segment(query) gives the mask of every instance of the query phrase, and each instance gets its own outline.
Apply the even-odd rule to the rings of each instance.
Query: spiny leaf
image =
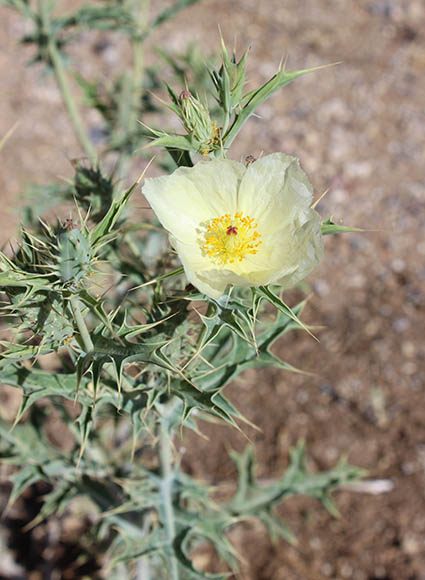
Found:
[[[111,561],[110,565],[113,569],[117,564],[122,563],[131,562],[144,557],[152,555],[163,550],[164,542],[164,535],[162,529],[156,529],[143,537],[135,538],[121,531],[120,536],[114,551],[111,552]]]
[[[11,492],[8,499],[7,505],[5,511],[7,511],[9,507],[13,505],[17,498],[29,487],[41,479],[42,476],[36,466],[30,465],[32,466],[27,466],[21,467],[20,471],[12,477],[13,484]]]
[[[265,509],[260,511],[257,515],[258,518],[265,526],[272,542],[276,542],[280,538],[284,540],[293,545],[297,545],[297,539],[291,531],[289,527],[277,516],[273,514],[271,510]]]
[[[330,492],[337,487],[358,479],[365,474],[364,470],[348,465],[345,461],[340,461],[333,469],[315,474],[308,473],[305,463],[305,455],[304,446],[301,441],[290,453],[290,466],[282,477],[268,484],[263,484],[255,479],[253,450],[248,447],[242,454],[232,453],[232,457],[236,464],[238,471],[238,488],[232,499],[224,506],[232,513],[241,517],[256,517],[263,521],[273,534],[279,533],[275,517],[272,513],[272,508],[280,502],[293,495],[309,495],[318,499],[332,514],[337,515],[336,508],[330,499]],[[285,526],[280,531],[282,536],[290,540],[292,536]]]
[[[74,484],[68,481],[59,481],[50,493],[43,496],[43,504],[41,509],[37,516],[28,524],[25,526],[25,530],[31,529],[40,523],[44,521],[53,514],[61,516],[70,503],[76,495],[76,490]]]
[[[240,113],[236,115],[235,119],[227,132],[223,137],[223,142],[226,148],[230,146],[234,139],[250,116],[255,112],[255,110],[275,92],[279,89],[288,84],[297,78],[309,73],[320,70],[331,65],[326,65],[309,69],[301,70],[290,73],[280,69],[270,80],[261,87],[252,91],[243,97],[243,101],[246,103],[243,107]]]
[[[182,578],[189,580],[227,580],[232,573],[218,574],[210,574],[201,572],[194,567],[192,562],[186,554],[186,546],[192,531],[193,531],[191,527],[185,527],[177,535],[174,541],[173,546],[174,552],[178,560],[180,569],[182,574]]]
[[[139,184],[143,176],[143,174],[123,195],[120,199],[113,201],[108,211],[104,217],[95,227],[90,233],[89,237],[92,247],[96,247],[108,236],[113,232],[113,229],[123,209],[126,205],[133,191]]]
[[[24,302],[34,293],[41,290],[51,290],[51,283],[47,276],[26,271],[13,262],[0,251],[0,289],[13,287],[26,288],[27,292],[22,298],[22,302]]]
[[[279,310],[274,320],[262,333],[255,335],[255,347],[239,335],[231,332],[231,327],[226,328],[224,324],[218,325],[211,324],[207,325],[207,332],[202,338],[204,345],[202,352],[203,356],[212,366],[205,364],[198,364],[195,370],[189,375],[196,384],[206,391],[211,391],[222,388],[247,368],[257,368],[271,365],[293,372],[300,372],[296,368],[282,360],[270,352],[270,348],[279,337],[293,329],[299,328],[298,324],[286,314]],[[304,303],[300,303],[293,311],[296,317],[301,311]],[[204,320],[204,324],[209,321]]]
[[[363,232],[366,230],[358,228],[345,226],[334,222],[331,217],[327,220],[322,222],[321,227],[321,231],[322,235],[326,235],[343,233],[354,232]]]
[[[336,487],[360,478],[365,474],[364,470],[348,465],[345,461],[341,461],[332,469],[320,473],[308,474],[305,464],[305,455],[303,443],[299,443],[296,448],[290,451],[290,465],[283,477],[267,485],[258,485],[253,478],[252,451],[246,451],[240,455],[233,452],[232,456],[236,463],[238,469],[239,479],[238,490],[231,500],[226,504],[231,513],[256,515],[264,509],[269,508],[291,495],[310,495],[325,503],[328,510],[330,506],[328,499],[330,491]]]
[[[197,152],[199,148],[199,145],[193,143],[192,139],[187,136],[179,135],[170,135],[166,133],[163,133],[143,147],[146,149],[153,147],[163,147],[171,151],[178,151],[176,152],[185,151],[192,151]]]
[[[109,6],[103,2],[101,6],[87,4],[77,11],[70,15],[55,19],[52,23],[53,28],[57,29],[73,27],[86,27],[90,29],[107,30],[115,30],[133,35],[137,32],[132,14],[127,10],[125,5],[119,2]]]
[[[43,344],[35,346],[28,346],[4,341],[0,341],[0,344],[6,348],[6,350],[0,353],[0,369],[5,367],[11,364],[25,360],[35,360],[38,356],[50,353],[54,351],[53,347],[50,345],[43,346]]]
[[[265,299],[279,310],[290,318],[296,323],[311,336],[317,340],[318,340],[311,332],[306,325],[302,322],[291,308],[287,305],[277,296],[271,291],[269,287],[261,286],[252,290]]]
[[[4,368],[0,368],[0,383],[20,388],[23,392],[23,399],[15,421],[15,424],[29,408],[41,398],[50,397],[62,397],[74,403],[77,385],[77,379],[75,374],[66,374],[44,371],[36,369],[29,370],[14,363]],[[123,391],[120,398],[116,389],[107,388],[104,384],[102,392],[98,394],[96,401],[97,408],[108,403],[122,412],[133,413],[138,412],[148,406],[148,396],[150,391],[135,387],[134,391],[128,392]],[[78,398],[79,402],[85,407],[93,405],[93,393],[86,389],[89,382],[87,378],[82,377]]]
[[[182,417],[183,423],[195,409],[216,416],[235,427],[239,429],[234,419],[236,418],[249,423],[243,416],[218,390],[214,392],[204,392],[195,389],[188,384],[182,381],[172,381],[170,387],[171,391],[184,402],[184,407]]]

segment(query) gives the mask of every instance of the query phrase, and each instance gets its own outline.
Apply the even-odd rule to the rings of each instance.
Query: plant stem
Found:
[[[86,353],[92,352],[94,350],[94,346],[89,333],[83,317],[81,310],[80,303],[77,297],[73,296],[70,299],[70,303],[71,307],[81,338],[83,342]]]
[[[136,567],[136,580],[151,580],[149,561],[148,557],[144,557],[136,561],[135,565]]]
[[[159,455],[161,475],[161,494],[163,509],[164,526],[169,545],[170,580],[179,580],[179,575],[177,561],[173,553],[172,546],[175,536],[175,522],[172,498],[174,477],[173,470],[172,441],[168,432],[166,419],[162,419],[160,423],[159,444]]]
[[[147,20],[150,4],[150,0],[131,0],[134,7],[138,12],[136,19],[136,23],[137,31],[132,40],[133,60],[133,66],[131,74],[127,74],[123,79],[122,98],[122,105],[120,115],[121,120],[119,130],[125,139],[128,137],[136,130],[137,124],[137,118],[143,91],[144,60],[143,39],[143,35],[147,25]],[[125,179],[130,163],[131,152],[127,151],[123,151],[120,156],[117,172],[117,180]]]
[[[223,123],[222,131],[222,135],[224,135],[226,133],[229,126],[230,120],[230,115],[229,111],[226,111]]]
[[[76,136],[86,154],[91,160],[95,160],[97,156],[96,150],[90,141],[83,122],[72,95],[61,56],[59,52],[51,30],[50,21],[50,10],[48,0],[39,0],[39,9],[44,33],[48,39],[48,52],[62,97],[64,103],[66,107]]]

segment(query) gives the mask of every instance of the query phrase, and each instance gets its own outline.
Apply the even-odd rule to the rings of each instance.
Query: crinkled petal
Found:
[[[245,286],[245,287],[254,285],[248,279],[240,277],[230,270],[218,270],[218,269],[199,272],[195,272],[185,267],[186,276],[190,282],[202,292],[211,297],[217,299],[224,294],[225,290],[229,285],[236,286]]]
[[[277,284],[281,286],[285,289],[293,286],[304,279],[318,264],[323,256],[323,245],[321,231],[321,218],[319,214],[313,210],[310,210],[310,214],[304,223],[292,234],[289,246],[287,261],[283,262],[281,267],[271,278],[269,283]]]
[[[219,269],[211,263],[210,259],[203,256],[198,245],[185,244],[170,236],[171,243],[176,250],[181,260],[185,270],[186,275],[189,281],[202,292],[211,297],[218,298],[224,294],[225,290],[228,285],[243,286],[252,286],[252,282],[245,277],[239,276],[234,270],[226,269]]]
[[[201,161],[191,168],[181,167],[169,176],[146,179],[142,190],[162,225],[176,238],[187,243],[195,243],[199,224],[226,213],[236,212],[237,195],[241,179],[246,170],[242,164],[233,161],[218,159],[210,161]]]
[[[312,201],[312,187],[306,175],[300,167],[298,159],[279,153],[274,153],[259,159],[249,166],[243,178],[239,189],[238,204],[238,209],[256,220],[259,225],[262,235],[270,234],[286,225],[291,223],[295,215],[301,211],[308,209]]]
[[[188,269],[185,266],[185,271],[188,281],[196,287],[199,291],[212,298],[217,299],[221,297],[224,293],[228,282],[225,280],[219,280],[208,274],[207,272],[206,275],[198,274],[193,271]]]

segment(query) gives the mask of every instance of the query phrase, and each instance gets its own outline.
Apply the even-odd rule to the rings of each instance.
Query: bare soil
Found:
[[[313,295],[304,315],[307,322],[318,325],[319,345],[303,333],[284,338],[277,351],[292,364],[315,373],[314,377],[270,371],[248,372],[227,390],[230,397],[262,431],[245,430],[255,445],[260,476],[270,478],[282,472],[287,463],[288,450],[300,437],[306,440],[312,470],[329,468],[345,453],[351,462],[369,470],[369,479],[391,479],[393,490],[375,495],[341,491],[334,496],[342,518],[334,519],[311,499],[291,499],[283,505],[280,513],[298,537],[298,547],[269,541],[263,528],[248,523],[232,533],[232,539],[244,557],[240,580],[321,580],[325,578],[363,580],[425,580],[425,422],[424,269],[425,63],[425,3],[421,0],[232,0],[206,0],[188,10],[150,39],[178,51],[192,40],[209,52],[218,48],[217,24],[230,45],[235,37],[239,51],[250,44],[249,77],[253,84],[271,77],[283,56],[288,56],[288,70],[341,61],[338,66],[302,78],[273,97],[247,125],[230,156],[238,160],[242,155],[281,151],[299,156],[318,193],[330,189],[318,208],[325,218],[332,214],[348,223],[376,231],[326,239],[326,256],[310,280]],[[0,191],[2,206],[0,228],[3,241],[15,234],[20,193],[27,182],[48,182],[60,175],[73,175],[68,159],[80,155],[53,80],[24,65],[32,53],[16,44],[24,29],[21,19],[4,6],[0,10],[0,48],[1,136],[17,119],[21,123],[1,154]],[[207,441],[190,434],[185,441],[184,467],[189,473],[218,482],[232,480],[235,475],[228,448],[243,449],[247,439],[227,428],[206,425]],[[119,51],[112,46],[100,57],[93,49],[95,35],[88,33],[80,41],[86,53],[75,51],[85,72],[97,65],[104,75],[122,65]],[[3,578],[48,578],[43,568],[19,574],[6,559],[0,562]],[[85,572],[57,564],[63,578],[96,577],[95,567]],[[199,554],[198,565],[208,564],[209,554]],[[8,532],[3,529],[0,540],[7,544]],[[51,558],[57,553],[59,544],[52,547]]]

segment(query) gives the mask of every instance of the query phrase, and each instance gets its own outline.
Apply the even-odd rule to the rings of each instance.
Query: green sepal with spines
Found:
[[[57,259],[59,275],[62,282],[75,284],[81,281],[87,274],[90,270],[92,255],[90,241],[83,232],[76,228],[69,230],[65,228],[58,232],[57,239],[58,257]]]

